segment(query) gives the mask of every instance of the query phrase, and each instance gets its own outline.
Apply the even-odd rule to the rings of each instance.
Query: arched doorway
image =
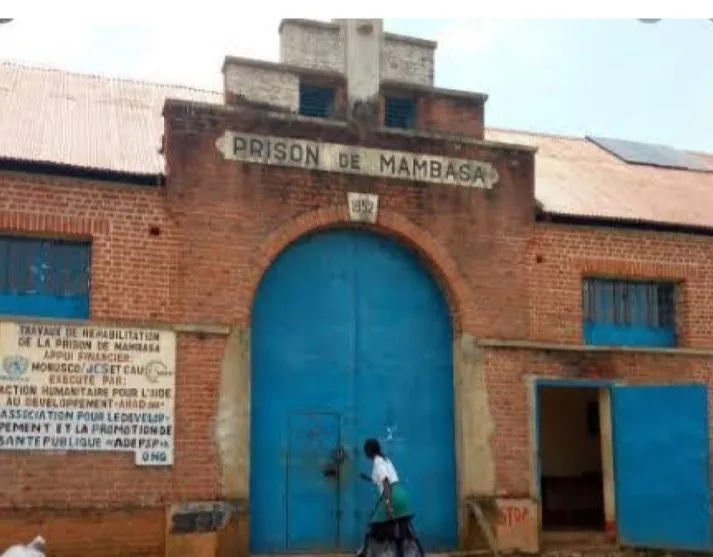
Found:
[[[444,295],[414,252],[390,239],[364,230],[342,229],[313,233],[292,244],[275,259],[260,283],[254,300],[252,322],[250,532],[252,553],[352,550],[359,544],[375,498],[374,487],[357,477],[370,469],[360,450],[367,437],[379,437],[411,493],[417,513],[415,525],[428,550],[454,548],[457,536],[453,393],[452,322]]]

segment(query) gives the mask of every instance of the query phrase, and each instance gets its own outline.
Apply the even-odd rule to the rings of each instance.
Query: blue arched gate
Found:
[[[360,542],[375,499],[374,486],[358,479],[358,473],[371,471],[360,450],[365,438],[378,436],[410,491],[416,510],[415,526],[428,550],[454,548],[457,536],[452,363],[452,328],[449,310],[442,293],[414,253],[387,238],[364,231],[347,229],[321,232],[299,239],[277,258],[261,281],[253,307],[252,364],[250,520],[252,552],[268,552],[353,550]]]

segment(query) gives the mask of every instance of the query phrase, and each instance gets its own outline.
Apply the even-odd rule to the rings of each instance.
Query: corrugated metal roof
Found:
[[[564,215],[637,221],[713,228],[713,173],[687,171],[628,164],[584,138],[565,137],[497,129],[488,129],[485,134],[488,139],[534,146],[538,148],[536,156],[536,196],[546,212]],[[713,163],[713,154],[693,153],[709,164]]]
[[[166,97],[207,102],[222,103],[222,96],[216,92],[166,85],[80,74],[46,68],[32,67],[10,62],[1,62],[0,67],[0,158],[69,165],[84,168],[144,175],[156,175],[164,173],[164,159],[159,153],[163,131],[162,109]]]
[[[164,174],[164,161],[159,152],[163,130],[162,110],[165,99],[170,98],[222,104],[222,93],[184,87],[80,74],[2,61],[0,65],[0,158],[53,163],[85,168],[143,175]],[[632,220],[713,228],[713,173],[692,172],[627,164],[584,138],[566,137],[498,129],[487,129],[486,139],[538,147],[536,162],[536,196],[546,212],[584,217]],[[696,154],[713,166],[713,154]]]

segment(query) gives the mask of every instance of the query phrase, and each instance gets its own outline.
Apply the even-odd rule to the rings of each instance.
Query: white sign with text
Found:
[[[385,178],[489,189],[499,180],[498,172],[491,164],[473,159],[462,159],[424,153],[405,152],[274,136],[268,136],[228,131],[216,141],[216,146],[225,159],[242,162],[262,164]]]
[[[134,452],[136,464],[142,466],[169,466],[173,464],[176,343],[175,332],[154,329],[2,322],[0,329],[0,450],[23,451],[87,451]]]

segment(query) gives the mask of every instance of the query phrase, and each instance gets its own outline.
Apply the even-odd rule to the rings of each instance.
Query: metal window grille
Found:
[[[638,281],[591,278],[585,278],[582,284],[583,292],[583,318],[584,322],[636,326],[646,326],[656,328],[671,328],[675,322],[675,284],[668,282]]]
[[[31,294],[61,296],[87,295],[90,288],[90,243],[34,238],[0,237],[0,294]]]
[[[304,84],[300,84],[299,113],[302,115],[316,117],[330,117],[333,113],[334,98],[335,94],[334,88],[330,87]]]
[[[415,99],[407,97],[385,97],[385,127],[408,129],[415,127],[416,104]]]

